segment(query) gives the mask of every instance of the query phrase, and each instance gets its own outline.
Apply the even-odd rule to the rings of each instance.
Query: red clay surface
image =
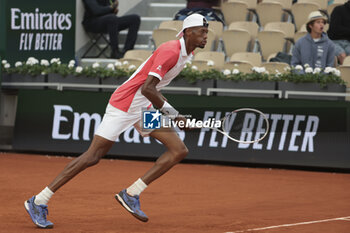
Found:
[[[153,163],[146,162],[115,160],[102,160],[98,165],[88,169],[76,177],[57,192],[50,201],[48,219],[55,224],[54,228],[46,230],[37,229],[31,221],[23,206],[24,201],[42,190],[61,170],[72,158],[63,157],[17,154],[3,153],[0,156],[0,198],[1,202],[0,213],[0,232],[12,233],[27,232],[25,233],[44,231],[66,233],[90,233],[94,232],[105,233],[143,232],[147,233],[166,232],[208,232],[213,233],[236,232],[251,232],[249,229],[264,228],[253,232],[319,233],[319,232],[344,233],[350,232],[350,219],[333,219],[350,216],[350,174],[345,174],[268,169],[241,168],[226,166],[179,164],[168,173],[149,186],[141,196],[141,206],[150,219],[148,223],[140,222],[124,210],[114,198],[114,194],[129,185],[142,175]],[[280,225],[310,222],[311,221],[328,220],[304,225],[293,225],[284,227]],[[272,226],[277,228],[265,229]]]

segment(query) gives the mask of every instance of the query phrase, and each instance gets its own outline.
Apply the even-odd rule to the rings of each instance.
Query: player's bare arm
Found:
[[[142,87],[141,89],[141,93],[148,99],[150,100],[153,105],[159,109],[161,109],[167,101],[167,99],[156,89],[156,85],[158,84],[160,80],[157,78],[151,75],[149,75]],[[179,115],[174,119],[177,121],[182,121],[186,122],[186,118],[180,115]]]
[[[149,75],[142,87],[141,89],[141,93],[148,99],[149,99],[154,106],[158,108],[161,108],[164,104],[165,100],[164,102],[163,95],[156,89],[156,85],[161,81],[159,79],[151,75]]]

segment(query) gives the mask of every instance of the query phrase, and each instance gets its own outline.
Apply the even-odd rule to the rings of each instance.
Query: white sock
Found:
[[[147,186],[141,179],[140,177],[136,182],[134,182],[131,186],[126,189],[128,190],[126,190],[128,194],[132,196],[139,195],[140,195],[142,191],[144,191],[147,187]]]
[[[40,204],[46,205],[47,205],[47,204],[49,200],[52,196],[54,193],[47,187],[44,189],[37,195],[36,196],[34,201],[36,205],[42,205]]]

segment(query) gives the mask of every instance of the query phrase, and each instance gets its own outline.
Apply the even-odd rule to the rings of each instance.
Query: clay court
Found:
[[[350,232],[350,174],[259,168],[247,168],[227,166],[209,165],[180,164],[150,186],[141,196],[141,206],[150,219],[148,223],[140,222],[124,210],[114,198],[115,193],[126,187],[143,174],[153,163],[147,162],[103,159],[99,164],[83,172],[57,192],[49,202],[49,218],[55,225],[53,229],[43,230],[37,228],[31,221],[23,206],[24,201],[44,188],[72,158],[51,156],[3,153],[0,155],[1,185],[0,232],[10,233],[47,231],[64,233],[93,232],[105,233],[138,232],[152,233],[159,232],[208,232],[212,233],[239,232],[259,232],[315,233],[321,232],[344,233]]]

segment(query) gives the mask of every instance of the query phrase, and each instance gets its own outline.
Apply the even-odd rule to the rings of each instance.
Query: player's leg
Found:
[[[109,104],[108,104],[102,121],[97,130],[88,150],[80,156],[68,164],[58,176],[54,179],[52,183],[37,195],[25,202],[25,206],[33,222],[38,226],[44,228],[48,228],[53,226],[53,224],[46,220],[47,208],[47,203],[55,191],[56,191],[76,175],[88,167],[97,164],[100,159],[108,152],[121,133],[138,121],[140,114],[131,115],[116,108]]]
[[[38,194],[34,196],[28,200],[24,203],[26,209],[32,220],[38,227],[43,228],[52,228],[54,224],[46,219],[47,212],[47,203],[54,193],[56,191],[71,179],[85,169],[98,163],[101,158],[106,154],[113,145],[115,141],[111,141],[97,135],[95,135],[90,146],[87,151],[69,163],[58,176],[54,179],[52,183]]]
[[[53,192],[55,192],[62,186],[79,173],[85,169],[98,163],[103,156],[108,152],[115,142],[106,139],[100,136],[95,135],[90,146],[87,151],[69,163],[57,177],[53,181],[48,187]]]
[[[150,136],[160,141],[168,150],[162,154],[156,161],[152,168],[145,173],[141,178],[144,182],[148,185],[155,180],[165,173],[171,168],[185,158],[188,154],[188,150],[186,146],[173,129],[165,128],[155,130],[149,134]]]
[[[184,158],[188,153],[188,149],[173,129],[166,129],[163,128],[152,131],[149,135],[160,141],[167,147],[167,151],[160,156],[155,163],[145,174],[129,187],[116,195],[116,199],[121,203],[123,207],[127,210],[134,216],[140,220],[146,222],[148,221],[148,218],[144,212],[140,208],[139,196],[144,189],[152,182],[161,176],[165,173]]]

